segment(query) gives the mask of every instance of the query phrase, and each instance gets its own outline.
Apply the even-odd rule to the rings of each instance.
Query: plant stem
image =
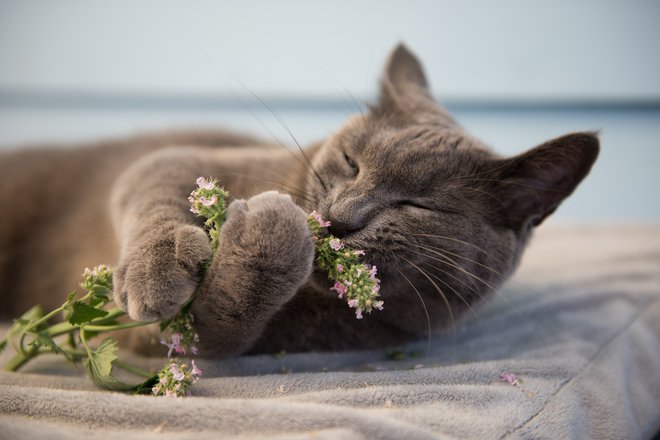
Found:
[[[119,359],[115,359],[112,364],[134,374],[146,378],[150,378],[154,376],[154,373],[147,371],[127,363]]]
[[[4,367],[4,371],[16,371],[31,359],[36,356],[39,352],[38,347],[33,347],[24,353],[20,352],[7,362]]]
[[[111,326],[98,325],[90,324],[85,325],[85,330],[95,332],[107,332],[124,329],[143,326],[152,324],[152,322],[136,321],[123,324],[119,324]]]

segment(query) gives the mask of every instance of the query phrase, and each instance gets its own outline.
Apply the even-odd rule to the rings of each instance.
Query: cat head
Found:
[[[314,155],[312,164],[319,177],[308,180],[309,189],[319,201],[315,208],[331,222],[330,232],[352,247],[365,250],[367,261],[379,267],[383,298],[387,304],[420,295],[425,303],[438,301],[438,309],[447,311],[435,314],[434,324],[440,326],[492,293],[514,270],[532,230],[551,214],[588,173],[598,154],[599,142],[594,133],[573,133],[549,141],[520,155],[506,158],[497,155],[481,142],[465,132],[445,109],[434,101],[420,62],[401,44],[392,53],[384,69],[379,99],[365,114],[354,117],[321,145]]]

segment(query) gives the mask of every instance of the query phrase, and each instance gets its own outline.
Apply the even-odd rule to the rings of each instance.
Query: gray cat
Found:
[[[303,156],[259,140],[226,133],[173,133],[98,144],[79,149],[53,148],[18,151],[0,154],[0,206],[4,207],[0,227],[0,308],[4,317],[17,315],[38,301],[50,308],[61,303],[65,294],[75,288],[82,268],[109,261],[116,266],[114,301],[134,319],[146,320],[168,318],[199,288],[193,311],[205,356],[288,351],[356,349],[399,344],[457,324],[458,318],[490,296],[514,270],[531,233],[587,175],[599,152],[599,141],[593,133],[576,133],[557,138],[516,157],[502,159],[469,135],[433,99],[418,60],[402,45],[394,50],[384,70],[379,101],[365,114],[353,117],[331,137],[306,149]],[[378,266],[385,306],[361,320],[330,291],[327,276],[314,267],[314,244],[306,226],[307,214],[314,209],[331,221],[330,231],[352,248],[366,250],[365,261]],[[187,198],[198,176],[215,176],[233,197],[221,235],[219,249],[202,278],[202,267],[212,254],[202,222],[190,212]]]

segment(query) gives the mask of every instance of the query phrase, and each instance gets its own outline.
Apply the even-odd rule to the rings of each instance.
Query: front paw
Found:
[[[130,317],[137,320],[159,320],[166,319],[177,313],[180,307],[194,292],[201,278],[204,263],[209,260],[212,254],[207,235],[201,228],[189,225],[170,226],[158,228],[128,244],[122,249],[119,263],[113,277],[114,287],[114,300],[121,309],[128,312]]]
[[[220,246],[218,253],[224,267],[239,268],[251,277],[257,277],[262,285],[279,286],[279,291],[293,293],[305,284],[311,274],[315,250],[307,224],[307,214],[293,202],[290,196],[273,191],[262,193],[247,200],[236,200],[228,207],[227,220],[221,232]]]

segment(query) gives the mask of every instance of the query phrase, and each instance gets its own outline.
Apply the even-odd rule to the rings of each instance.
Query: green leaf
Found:
[[[91,292],[96,296],[102,297],[106,299],[108,298],[108,297],[111,293],[110,289],[105,286],[99,285],[98,284],[91,287],[90,292]]]
[[[36,338],[34,342],[35,342],[40,346],[46,347],[50,349],[53,353],[58,354],[64,355],[70,362],[75,363],[74,359],[72,358],[56,344],[52,337],[48,333],[47,331],[41,331],[36,334]]]
[[[87,373],[91,380],[98,386],[105,389],[116,391],[128,391],[135,390],[137,386],[124,383],[112,376],[112,364],[118,358],[117,353],[118,349],[117,342],[112,338],[105,338],[96,350],[91,353],[91,356],[84,360],[84,366]]]
[[[0,353],[2,353],[6,347],[8,342],[6,338],[1,341],[0,342]]]
[[[98,309],[94,307],[76,300],[73,304],[72,312],[68,319],[69,323],[73,325],[87,323],[94,319],[106,316],[108,313],[107,311]]]

